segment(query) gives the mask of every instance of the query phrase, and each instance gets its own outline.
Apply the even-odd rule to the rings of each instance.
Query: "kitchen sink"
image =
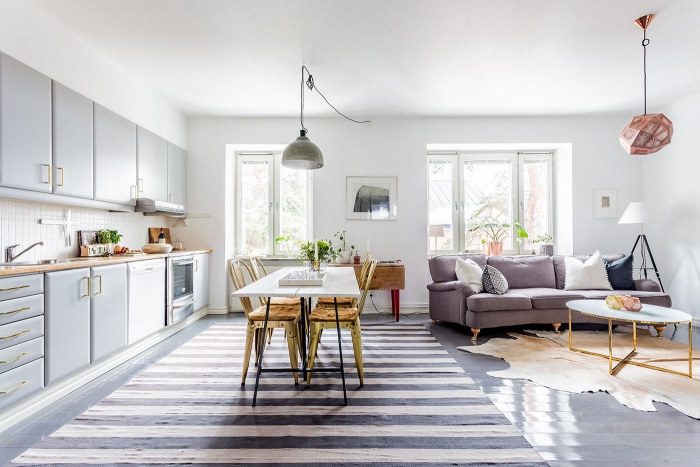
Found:
[[[36,260],[18,261],[7,263],[0,263],[0,266],[35,266],[57,264],[75,262],[83,262],[98,261],[98,258],[66,258],[64,259],[50,259]]]

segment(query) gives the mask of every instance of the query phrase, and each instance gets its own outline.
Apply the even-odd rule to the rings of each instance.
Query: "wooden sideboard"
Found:
[[[396,323],[400,318],[400,300],[399,291],[405,289],[405,269],[403,264],[383,264],[379,263],[376,268],[370,284],[370,290],[388,290],[391,292],[392,310]],[[362,263],[358,264],[331,264],[328,266],[337,267],[354,267],[355,274],[358,279],[362,267]]]

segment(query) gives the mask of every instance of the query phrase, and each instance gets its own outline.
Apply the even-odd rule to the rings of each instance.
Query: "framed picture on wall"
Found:
[[[594,190],[594,218],[617,218],[616,207],[616,189],[609,189],[605,190],[601,189],[599,190]]]
[[[346,219],[365,220],[397,220],[397,177],[377,177],[373,176],[365,177],[348,176],[346,180]]]

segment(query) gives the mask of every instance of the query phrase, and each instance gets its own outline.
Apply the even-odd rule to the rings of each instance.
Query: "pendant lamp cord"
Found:
[[[333,110],[346,119],[355,123],[370,123],[370,120],[360,121],[351,118],[347,116],[334,107],[320,91],[315,84],[313,77],[306,66],[302,65],[301,70],[301,125],[302,129],[308,133],[308,130],[304,126],[304,86],[308,87],[311,91],[315,90]],[[305,70],[308,75],[308,79],[304,80],[304,74]]]
[[[647,47],[650,41],[646,37],[646,29],[643,30],[643,39],[642,43],[643,47],[643,65],[644,71],[643,69],[644,83],[644,115],[648,114],[647,113],[647,80],[646,61],[647,51],[646,47]]]

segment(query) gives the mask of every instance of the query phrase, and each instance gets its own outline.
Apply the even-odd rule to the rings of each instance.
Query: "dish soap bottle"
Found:
[[[158,243],[161,244],[165,244],[166,242],[166,238],[163,230],[161,227],[160,233],[158,237]]]

